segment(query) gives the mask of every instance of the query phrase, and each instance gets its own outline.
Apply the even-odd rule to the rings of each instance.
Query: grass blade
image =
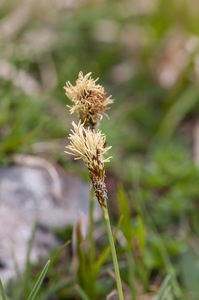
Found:
[[[125,192],[123,186],[119,186],[118,189],[118,196],[120,213],[122,216],[122,213],[125,217],[123,220],[122,224],[123,232],[127,241],[131,241],[132,237],[133,237],[133,233],[131,221],[131,217],[130,210],[131,212],[129,205]]]
[[[85,292],[80,286],[76,285],[75,288],[79,294],[82,298],[82,300],[90,300],[90,299],[86,293]]]
[[[16,275],[20,282],[23,282],[22,276],[20,271],[19,268],[18,264],[14,250],[13,248],[11,251],[11,253],[13,261],[16,274]]]
[[[68,241],[55,253],[51,259],[50,263],[50,267],[56,262],[59,257],[59,256],[63,250],[71,241],[70,239],[69,241]]]
[[[162,300],[162,298],[166,290],[167,288],[168,290],[168,286],[171,279],[171,276],[169,275],[167,275],[163,281],[162,283],[156,299],[157,300]],[[167,293],[168,295],[168,292]]]
[[[25,295],[28,296],[30,288],[29,286],[30,280],[30,256],[33,245],[38,224],[38,217],[35,221],[31,236],[30,240],[29,241],[28,247],[26,260],[25,277],[24,287]]]
[[[157,246],[163,262],[165,267],[166,272],[172,277],[171,285],[172,285],[175,296],[180,298],[183,294],[180,286],[177,280],[176,273],[176,271],[174,267],[171,262],[169,255],[165,246],[164,241],[160,234],[158,232],[151,216],[149,210],[148,212],[143,201],[142,200],[140,192],[139,185],[137,185],[136,188],[138,191],[133,193],[134,197],[138,201],[140,206],[142,210],[145,221],[151,229],[151,233],[157,241]]]
[[[165,292],[165,294],[161,300],[167,300],[167,298],[171,289],[171,286],[169,286]]]
[[[28,300],[33,300],[35,297],[43,281],[48,269],[50,264],[50,259],[46,264],[41,273],[41,274],[38,279],[34,287],[31,292],[29,298],[28,296]]]
[[[162,119],[156,134],[156,137],[160,138],[164,137],[169,138],[172,134],[176,128],[177,126],[187,113],[195,107],[199,99],[198,96],[198,87],[192,85],[186,89],[174,103],[165,114],[165,115]]]
[[[3,300],[6,300],[5,291],[4,293],[3,285],[1,279],[0,280],[0,289],[2,297]]]
[[[74,282],[75,282],[75,278],[71,278],[67,281],[63,282],[59,282],[55,284],[50,286],[50,288],[46,291],[39,295],[38,300],[47,300],[52,298],[51,296],[56,293],[60,291],[65,288],[73,286]]]
[[[165,293],[162,299],[160,300],[169,300],[167,298],[171,289],[171,286],[169,286],[165,292]],[[170,299],[170,298],[169,297],[169,299]]]

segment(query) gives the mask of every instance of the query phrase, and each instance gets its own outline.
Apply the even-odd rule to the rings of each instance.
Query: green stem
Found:
[[[90,249],[89,254],[90,264],[91,268],[93,265],[95,254],[95,244],[93,235],[94,227],[94,221],[93,217],[94,207],[94,191],[95,190],[91,189],[90,200],[90,209],[89,213],[90,219],[89,237]]]
[[[107,229],[109,240],[110,245],[112,254],[113,261],[115,272],[116,279],[117,285],[118,290],[119,300],[124,300],[121,281],[119,270],[119,269],[116,252],[114,242],[112,233],[111,228],[109,216],[107,207],[102,206],[103,211],[105,220],[106,222]]]

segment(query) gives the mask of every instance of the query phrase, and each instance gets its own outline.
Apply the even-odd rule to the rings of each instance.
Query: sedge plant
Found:
[[[67,153],[75,156],[75,159],[82,159],[88,169],[95,196],[102,209],[106,224],[107,230],[114,266],[118,292],[119,300],[124,300],[119,269],[115,247],[114,241],[111,229],[110,221],[107,204],[107,191],[105,181],[105,174],[104,163],[109,162],[111,157],[105,159],[104,156],[111,147],[105,147],[106,143],[106,135],[104,134],[97,128],[99,123],[105,114],[105,110],[109,107],[106,105],[113,103],[111,96],[106,97],[103,86],[96,84],[97,79],[95,80],[91,78],[91,73],[88,73],[85,77],[81,71],[74,87],[70,82],[67,82],[65,88],[67,97],[74,103],[74,106],[70,107],[70,113],[78,112],[79,122],[77,125],[72,121],[73,129],[69,135],[70,143],[66,148],[71,151],[64,151]],[[91,200],[91,211],[93,208],[93,204]]]

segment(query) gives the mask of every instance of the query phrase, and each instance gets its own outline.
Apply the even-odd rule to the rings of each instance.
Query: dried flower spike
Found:
[[[112,147],[105,148],[106,136],[99,131],[95,131],[90,129],[85,129],[84,124],[80,124],[76,125],[73,121],[72,124],[74,129],[70,135],[69,133],[69,139],[71,140],[70,145],[66,147],[72,152],[65,151],[66,153],[77,156],[75,159],[82,159],[86,165],[89,171],[89,173],[92,183],[96,197],[98,201],[101,206],[106,207],[106,203],[107,193],[106,186],[104,181],[105,177],[104,163],[109,162],[111,157],[107,158],[108,159],[103,159],[103,155]]]
[[[108,109],[107,105],[113,103],[114,99],[110,99],[112,96],[107,97],[104,91],[104,87],[98,84],[96,86],[96,82],[98,79],[94,80],[91,76],[91,72],[84,76],[82,72],[80,72],[75,86],[73,86],[70,82],[66,82],[66,86],[64,88],[66,91],[66,95],[75,105],[71,107],[69,105],[71,115],[76,111],[78,112],[78,116],[81,121],[85,127],[90,127],[94,128],[99,120],[103,118],[105,110]]]

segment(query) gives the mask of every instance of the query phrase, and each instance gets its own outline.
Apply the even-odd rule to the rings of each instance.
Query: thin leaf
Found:
[[[188,291],[192,291],[195,295],[199,295],[199,286],[198,281],[199,275],[198,256],[196,252],[191,248],[191,247],[187,249],[187,251],[182,254],[180,259],[181,275],[183,284]]]
[[[75,280],[74,278],[70,278],[68,281],[64,282],[59,282],[53,285],[51,285],[49,289],[41,294],[40,296],[39,294],[38,300],[46,300],[50,299],[51,296],[56,293],[65,288],[69,287],[73,285]]]
[[[79,266],[77,274],[78,274],[78,279],[80,284],[84,289],[87,293],[89,291],[90,294],[94,294],[95,292],[95,288],[93,280],[93,274],[92,269],[88,268],[88,263],[85,251],[84,250],[83,243],[83,239],[81,229],[81,221],[80,219],[77,223],[76,229],[77,241],[77,251],[79,263]]]
[[[50,264],[50,259],[46,264],[41,273],[41,274],[38,279],[34,287],[31,292],[29,298],[28,296],[28,300],[33,300],[35,298],[38,291],[43,281],[48,269]]]
[[[32,232],[31,237],[29,241],[27,253],[26,262],[25,277],[24,288],[26,296],[29,294],[29,290],[30,274],[30,256],[33,245],[34,240],[36,232],[36,231],[38,224],[38,219],[36,219]]]
[[[0,289],[3,300],[6,300],[6,298],[3,286],[1,279],[0,280]]]
[[[131,198],[135,207],[137,214],[138,225],[136,234],[139,240],[139,242],[140,250],[143,251],[145,250],[145,239],[146,241],[145,232],[144,219],[142,209],[139,203],[136,198],[136,196],[135,198],[132,192],[131,194]]]
[[[167,300],[167,298],[171,289],[171,286],[169,286],[166,291],[165,294],[161,300]]]
[[[75,288],[79,294],[82,298],[82,300],[90,300],[90,299],[86,293],[85,292],[80,286],[76,285]]]
[[[72,241],[70,240],[68,241],[55,253],[51,259],[50,266],[50,267],[56,262],[64,248]]]
[[[22,282],[22,275],[19,269],[18,263],[16,257],[14,250],[13,248],[11,251],[12,258],[14,263],[14,266],[17,278],[21,281],[19,282]]]
[[[163,281],[162,283],[156,299],[157,300],[161,300],[165,292],[168,287],[169,283],[171,279],[171,276],[169,275],[167,275]]]
[[[39,126],[38,126],[31,131],[24,137],[23,142],[23,143],[27,143],[33,139],[34,137],[39,135],[39,133],[41,133],[45,128],[49,121],[49,119],[50,118],[46,117]]]
[[[127,241],[130,243],[133,235],[131,223],[131,219],[130,210],[129,204],[125,194],[124,189],[122,186],[119,186],[118,190],[119,204],[120,209],[120,213],[124,215],[125,217],[122,222],[123,232]]]
[[[177,280],[176,274],[176,270],[172,264],[163,239],[159,233],[158,232],[151,216],[150,217],[150,213],[146,208],[144,202],[143,203],[139,190],[138,193],[133,193],[135,198],[136,197],[140,204],[140,206],[143,212],[143,215],[145,219],[147,224],[150,225],[151,229],[151,234],[156,241],[156,244],[162,258],[166,272],[170,275],[171,275],[172,279],[171,283],[174,291],[174,293],[178,298],[182,297],[182,291],[180,286]]]
[[[177,126],[184,117],[190,110],[194,108],[194,107],[197,103],[199,99],[198,92],[198,88],[195,86],[190,86],[187,90],[183,91],[182,95],[179,97],[166,113],[161,122],[158,129],[157,134],[156,132],[157,137],[169,137],[173,132]]]
[[[145,228],[144,223],[142,217],[141,218],[138,214],[137,220],[137,224],[136,235],[138,239],[139,243],[139,247],[142,254],[143,256],[143,252],[145,249]]]

